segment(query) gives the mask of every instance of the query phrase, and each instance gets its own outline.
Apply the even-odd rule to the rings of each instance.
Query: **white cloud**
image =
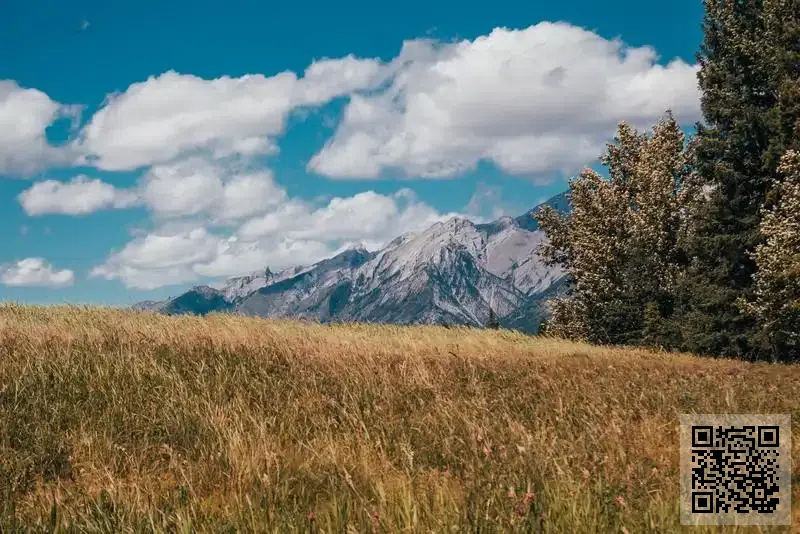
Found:
[[[359,241],[375,249],[403,233],[422,229],[456,214],[442,214],[405,189],[388,196],[368,190],[352,196],[327,199],[323,205],[289,196],[266,168],[255,166],[255,156],[272,154],[293,110],[322,105],[339,96],[351,96],[333,136],[308,164],[309,169],[334,178],[375,178],[391,168],[412,176],[451,177],[486,160],[510,172],[532,174],[561,170],[569,172],[596,159],[621,119],[643,128],[671,107],[681,121],[692,121],[700,116],[695,66],[676,61],[662,67],[651,47],[632,49],[567,24],[544,23],[522,30],[498,29],[473,41],[446,43],[425,39],[405,42],[399,55],[389,63],[351,56],[314,61],[299,78],[294,72],[204,79],[171,71],[148,79],[110,96],[82,130],[72,147],[85,155],[85,162],[104,170],[145,169],[136,188],[120,190],[102,182],[41,186],[38,211],[85,212],[119,206],[119,194],[148,208],[153,216],[153,229],[135,237],[91,271],[92,276],[119,280],[129,287],[148,289],[211,277],[235,275],[269,266],[274,269],[315,262]],[[466,211],[486,218],[498,215],[494,190],[481,189],[474,196]],[[63,197],[83,198],[67,211]]]
[[[164,286],[194,281],[203,276],[213,277],[235,275],[262,269],[266,267],[281,268],[289,265],[312,263],[330,255],[332,250],[326,243],[310,240],[295,240],[278,238],[255,241],[241,241],[234,236],[227,237],[209,233],[204,227],[185,230],[165,228],[135,239],[126,245],[120,252],[114,253],[104,263],[91,271],[90,276],[122,281],[127,287],[148,290]]]
[[[283,204],[276,210],[245,222],[238,231],[238,236],[244,239],[256,239],[279,235],[293,239],[374,241],[389,240],[404,232],[421,230],[445,217],[428,205],[419,201],[410,189],[402,189],[396,194],[389,196],[367,191],[346,198],[338,197],[331,199],[326,206],[313,210],[309,205],[296,201]]]
[[[696,79],[696,67],[677,59],[662,67],[652,47],[628,48],[620,41],[605,39],[593,33],[567,24],[544,22],[523,30],[497,29],[472,41],[444,44],[429,40],[406,41],[400,54],[392,63],[392,81],[382,90],[352,97],[335,135],[309,163],[309,169],[334,178],[376,178],[386,169],[397,168],[412,176],[438,177],[451,176],[474,167],[481,160],[489,161],[512,173],[571,172],[599,156],[620,119],[645,128],[671,107],[680,121],[694,121],[700,117],[699,96]]]
[[[114,256],[135,267],[160,269],[173,267],[191,263],[206,261],[214,256],[217,239],[204,228],[196,228],[179,234],[171,235],[150,234],[125,246],[123,250]]]
[[[348,56],[340,59],[326,59],[314,62],[309,66],[303,79],[288,71],[268,77],[261,74],[251,74],[236,78],[225,76],[210,80],[171,71],[131,85],[126,91],[109,96],[104,104],[82,131],[78,145],[90,163],[103,170],[127,170],[171,161],[182,155],[205,151],[217,157],[264,154],[276,151],[274,138],[283,132],[289,112],[298,107],[321,105],[334,98],[380,82],[380,66],[379,61]]]
[[[143,201],[156,215],[164,217],[182,217],[202,214],[211,217],[218,222],[232,221],[264,212],[286,199],[286,193],[274,180],[271,172],[266,169],[251,170],[223,166],[203,158],[195,157],[173,163],[153,167],[144,176],[139,189]]]
[[[0,81],[0,173],[26,173],[59,163],[91,164],[103,170],[129,170],[169,163],[200,153],[205,157],[254,156],[277,152],[276,139],[284,132],[289,114],[300,107],[320,106],[339,96],[352,96],[334,135],[309,163],[309,169],[334,178],[375,178],[388,169],[398,169],[409,175],[433,177],[454,176],[485,159],[513,173],[544,173],[555,170],[570,171],[596,158],[619,120],[625,119],[639,127],[648,125],[669,107],[686,123],[700,118],[695,66],[677,60],[662,66],[651,47],[632,48],[565,23],[542,23],[522,30],[497,29],[475,40],[447,43],[425,38],[406,42],[398,56],[390,63],[348,56],[311,62],[301,77],[289,71],[267,76],[260,74],[210,79],[169,71],[134,84],[123,91],[110,95],[70,145],[57,147],[48,144],[44,130],[60,117],[77,117],[79,107],[61,105],[36,89],[23,89],[14,81]]]
[[[305,220],[309,214],[309,210],[306,204],[295,200],[291,201],[281,205],[275,210],[269,212],[260,217],[251,219],[245,222],[237,232],[243,239],[255,239],[279,234],[285,231],[291,231],[300,226],[300,221]]]
[[[226,236],[212,233],[203,227],[187,227],[181,224],[166,225],[149,234],[135,238],[120,251],[111,254],[104,264],[92,269],[91,276],[121,280],[127,287],[147,289],[197,280],[201,277],[233,276],[265,268],[280,269],[288,266],[313,263],[332,255],[347,245],[361,243],[372,248],[381,247],[400,234],[424,229],[435,222],[446,219],[455,214],[441,214],[418,200],[410,190],[404,189],[390,196],[382,195],[370,191],[346,198],[334,198],[325,206],[317,208],[295,199],[271,208],[267,214],[248,220],[235,234]]]
[[[193,266],[193,270],[199,276],[217,277],[234,275],[261,270],[268,266],[273,269],[279,269],[294,265],[308,265],[332,255],[334,251],[328,243],[315,240],[297,240],[285,238],[281,238],[256,241],[241,241],[233,236],[220,241],[216,257],[210,262]]]
[[[272,146],[264,137],[278,134],[283,130],[286,116],[291,104],[291,93],[296,81],[295,74],[288,72],[267,78],[262,75],[249,75],[239,78],[223,77],[211,80],[170,71],[132,85],[123,93],[111,95],[82,131],[80,145],[95,166],[105,170],[124,170],[169,161],[183,153],[207,148],[223,154],[235,152],[237,143],[244,142],[249,152],[270,150]]]
[[[152,233],[135,239],[127,244],[122,250],[111,255],[104,264],[93,269],[90,274],[94,277],[101,277],[108,280],[121,279],[129,287],[144,289],[152,289],[166,285],[182,283],[195,279],[197,275],[190,269],[193,264],[211,261],[215,257],[219,241],[217,237],[211,234],[204,228],[195,228],[190,230],[177,233]]]
[[[45,287],[58,288],[70,286],[74,283],[74,275],[73,271],[67,269],[63,270],[56,270],[43,258],[34,257],[21,260],[15,264],[11,265],[0,266],[0,281],[7,286],[41,286]]]
[[[315,61],[307,68],[294,93],[293,101],[296,106],[321,105],[336,97],[379,85],[389,74],[385,65],[375,59],[360,59],[351,54],[342,58],[334,59],[324,59]]]
[[[502,196],[502,189],[497,186],[491,186],[481,181],[477,186],[476,190],[470,199],[464,211],[474,222],[487,222],[516,212],[509,211],[503,203]]]
[[[222,166],[202,158],[192,158],[171,164],[155,166],[145,173],[135,188],[121,189],[100,180],[81,175],[68,182],[49,180],[36,183],[19,195],[18,200],[28,215],[56,214],[82,215],[101,210],[143,205],[159,218],[177,218],[193,216],[202,216],[216,223],[226,224],[265,212],[286,199],[286,191],[274,182],[271,171],[264,169],[240,169]]]
[[[92,165],[102,170],[131,170],[171,161],[196,152],[205,152],[219,159],[234,155],[251,156],[276,153],[275,137],[283,133],[289,114],[297,108],[322,105],[335,98],[379,84],[388,73],[385,66],[377,59],[361,59],[349,55],[343,58],[318,60],[311,63],[301,78],[289,70],[270,76],[250,74],[235,78],[227,76],[210,79],[169,71],[129,86],[125,91],[109,94],[101,107],[82,129],[77,139],[62,146],[53,146],[47,141],[45,130],[59,118],[71,118],[76,125],[82,107],[61,105],[40,90],[23,88],[14,80],[0,80],[0,174],[26,174],[57,164]],[[81,28],[88,28],[88,22],[84,21]]]
[[[183,216],[196,214],[210,210],[223,195],[223,187],[221,179],[215,168],[207,166],[200,160],[193,159],[174,165],[166,165],[153,167],[144,177],[141,187],[141,194],[148,207],[158,214],[166,216]]]
[[[50,180],[39,182],[22,192],[18,198],[27,215],[57,214],[76,215],[82,215],[103,209],[130,207],[137,202],[136,195],[132,192],[116,188],[112,185],[97,179],[92,179],[81,175],[66,183]]]
[[[271,173],[265,170],[246,174],[237,175],[228,180],[224,185],[219,217],[224,220],[240,219],[260,213],[285,201],[287,197],[285,190],[276,184]]]
[[[48,143],[45,130],[59,118],[76,118],[81,108],[74,106],[66,106],[52,100],[44,93],[38,90],[20,87],[14,80],[0,80],[0,174],[29,174],[49,165],[68,162],[69,152],[64,147],[55,147]]]

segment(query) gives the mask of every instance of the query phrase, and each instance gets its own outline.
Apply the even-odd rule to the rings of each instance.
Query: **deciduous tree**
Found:
[[[614,144],[610,144],[602,162],[608,169],[608,179],[588,168],[570,182],[571,213],[563,215],[546,206],[535,215],[548,238],[540,252],[548,262],[562,265],[573,283],[571,297],[553,302],[549,332],[571,337],[584,337],[590,341],[610,343],[642,343],[646,307],[650,310],[648,317],[648,337],[657,331],[662,333],[651,341],[671,346],[678,342],[671,334],[668,321],[673,309],[676,283],[679,277],[682,237],[699,192],[692,170],[693,150],[686,144],[684,135],[674,118],[669,114],[653,128],[651,135],[641,134],[625,123],[620,123]],[[655,328],[654,312],[663,323]]]
[[[785,177],[776,187],[776,204],[771,209],[765,209],[759,229],[765,241],[758,245],[753,256],[758,269],[754,277],[754,288],[752,300],[748,301],[742,299],[738,302],[744,312],[755,319],[759,327],[758,339],[774,360],[800,360],[800,152],[790,151],[783,158],[778,170]]]

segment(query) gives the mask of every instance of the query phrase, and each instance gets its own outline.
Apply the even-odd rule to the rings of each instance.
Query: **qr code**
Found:
[[[791,520],[791,428],[789,415],[738,415],[684,414],[681,418],[681,523],[687,525],[715,524],[760,525],[789,525]]]

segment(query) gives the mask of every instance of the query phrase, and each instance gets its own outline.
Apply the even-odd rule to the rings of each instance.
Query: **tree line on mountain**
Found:
[[[595,343],[637,345],[756,360],[800,361],[800,0],[705,0],[704,39],[698,57],[703,122],[696,125],[696,133],[688,140],[670,112],[646,134],[622,123],[601,161],[609,173],[607,178],[588,168],[570,182],[571,211],[565,215],[545,206],[534,215],[549,239],[540,251],[546,261],[563,266],[571,282],[568,294],[550,302],[550,317],[545,326],[546,333]]]

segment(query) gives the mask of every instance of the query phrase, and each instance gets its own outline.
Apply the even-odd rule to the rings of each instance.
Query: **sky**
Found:
[[[644,130],[670,109],[687,129],[701,118],[695,56],[701,40],[702,3],[697,0],[599,2],[595,0],[458,2],[287,2],[184,0],[0,0],[0,223],[0,299],[32,303],[75,303],[121,305],[178,294],[191,286],[259,270],[310,264],[357,244],[375,251],[397,236],[458,215],[480,222],[522,213],[568,187],[567,180],[588,165],[593,167],[622,119]]]

